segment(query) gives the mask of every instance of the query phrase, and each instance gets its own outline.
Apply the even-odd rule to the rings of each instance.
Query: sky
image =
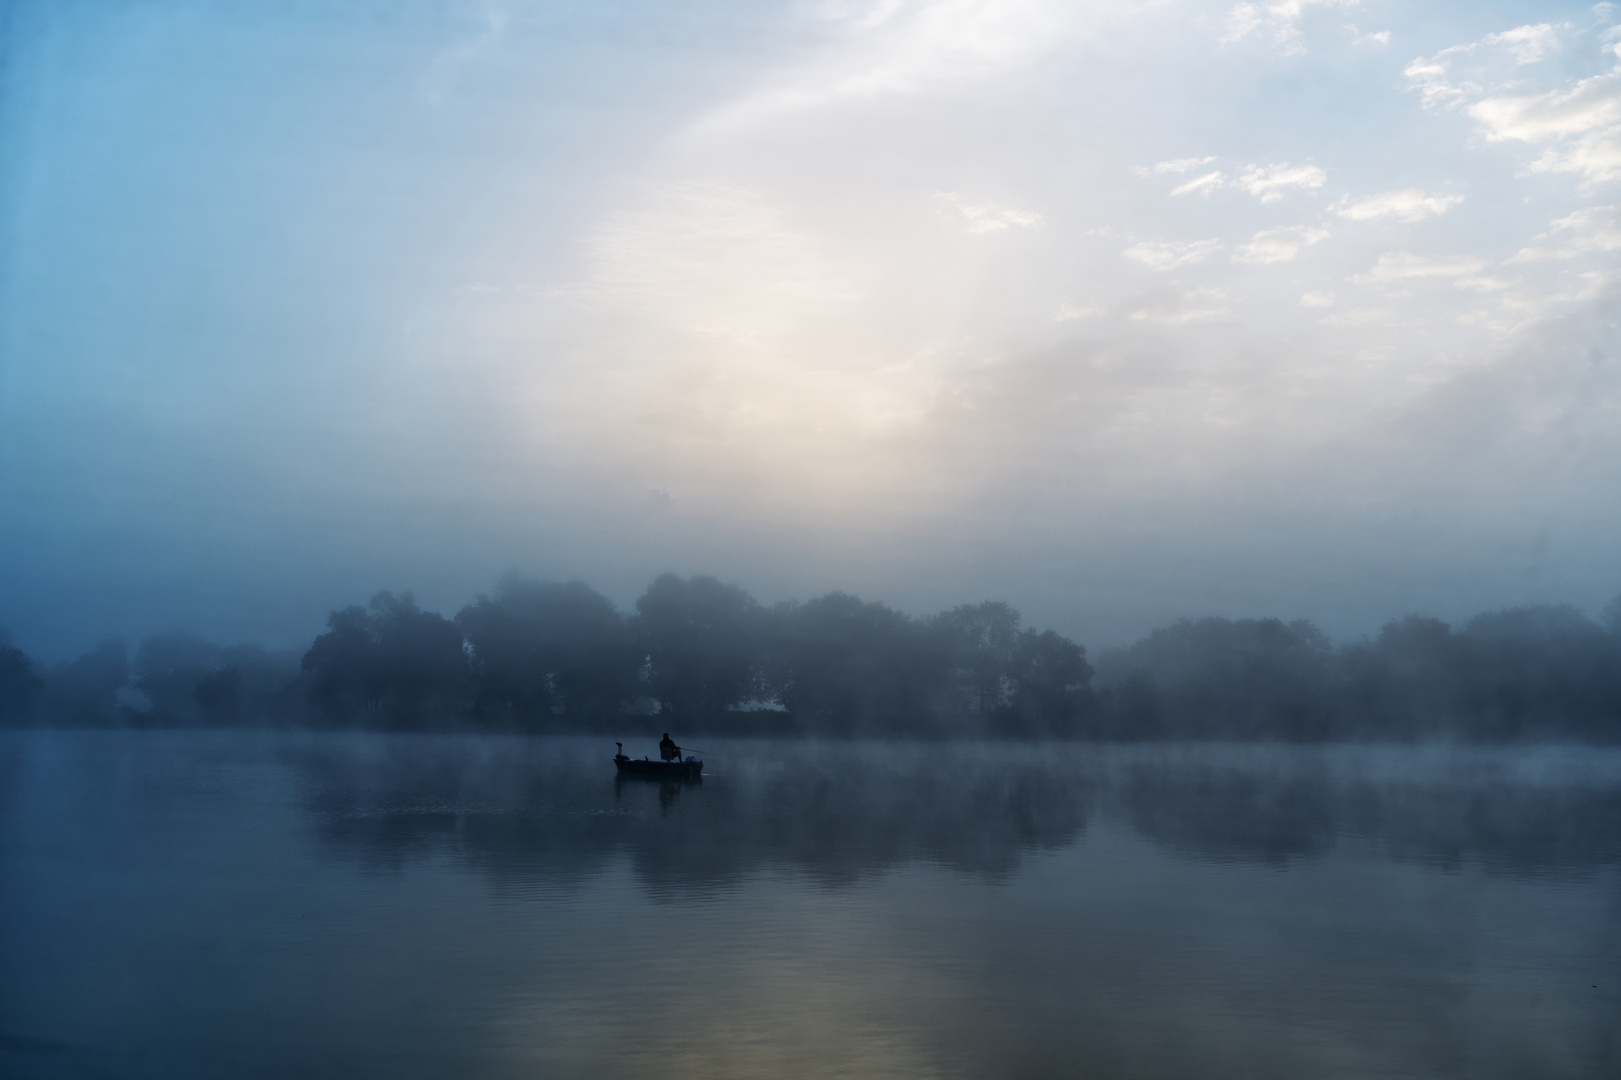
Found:
[[[1621,10],[1610,4],[1284,0],[1275,3],[998,0],[262,3],[243,0],[13,0],[0,7],[0,623],[34,656],[60,660],[105,635],[173,630],[301,647],[333,610],[389,588],[451,613],[507,571],[590,582],[626,608],[657,572],[710,573],[772,601],[843,589],[918,613],[993,597],[1092,646],[1118,644],[1182,615],[1306,617],[1345,640],[1413,610],[1453,619],[1504,605],[1559,601],[1597,612],[1621,587]]]

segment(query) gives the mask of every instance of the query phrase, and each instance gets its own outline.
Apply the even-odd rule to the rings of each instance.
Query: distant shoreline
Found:
[[[842,592],[766,608],[740,588],[706,577],[658,577],[627,614],[582,582],[552,583],[509,577],[451,617],[419,608],[409,594],[379,593],[368,606],[333,611],[326,631],[301,655],[250,645],[223,646],[181,634],[150,636],[134,650],[112,638],[74,661],[46,669],[0,642],[0,722],[12,727],[283,728],[653,736],[670,729],[707,737],[973,739],[1151,742],[1621,743],[1621,600],[1611,603],[1602,624],[1567,606],[1524,607],[1482,614],[1457,627],[1420,615],[1392,621],[1374,638],[1336,646],[1308,621],[1208,618],[1180,621],[1091,659],[1084,647],[1054,632],[1023,627],[1019,612],[995,600],[917,617]]]

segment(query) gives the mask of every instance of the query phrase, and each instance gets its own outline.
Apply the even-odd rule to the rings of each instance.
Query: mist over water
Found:
[[[0,1059],[7,1076],[1063,1076],[1612,1076],[1621,1056],[1614,1018],[1621,1003],[1621,757],[1613,750],[1454,748],[715,742],[702,784],[615,781],[609,743],[597,739],[230,732],[24,732],[0,741]]]

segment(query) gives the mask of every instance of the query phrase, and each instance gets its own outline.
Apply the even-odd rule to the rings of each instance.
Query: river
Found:
[[[9,1078],[454,1077],[1085,1077],[1108,1078],[1613,1077],[1621,1075],[1621,751],[1573,747],[1317,747],[715,742],[701,784],[615,781],[612,740],[318,733],[311,732],[0,732],[0,1073]]]

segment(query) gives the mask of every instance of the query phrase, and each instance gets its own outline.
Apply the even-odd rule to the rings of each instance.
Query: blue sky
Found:
[[[68,655],[98,635],[175,628],[296,645],[318,630],[326,611],[388,586],[452,610],[507,569],[594,582],[624,604],[659,570],[717,573],[773,600],[841,587],[919,611],[993,595],[1094,644],[1188,613],[1304,615],[1345,637],[1412,609],[1449,616],[1540,599],[1597,608],[1621,589],[1621,425],[1615,270],[1621,250],[1621,15],[1611,6],[1542,3],[1052,3],[1041,0],[655,4],[445,3],[64,2],[8,5],[0,109],[0,625],[41,656]]]

